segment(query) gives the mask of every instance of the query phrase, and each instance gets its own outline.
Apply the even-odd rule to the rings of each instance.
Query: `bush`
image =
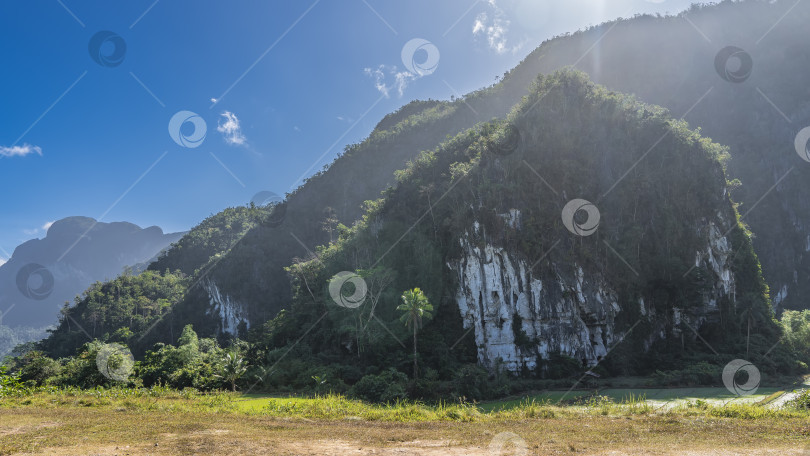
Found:
[[[650,383],[656,386],[685,386],[712,385],[722,378],[722,367],[702,361],[681,370],[662,371],[658,370],[651,376]]]
[[[508,373],[502,372],[498,365],[493,376],[484,368],[474,364],[468,364],[459,369],[453,379],[453,384],[456,397],[471,400],[480,400],[507,395],[510,390],[511,380]]]
[[[8,369],[7,366],[0,366],[0,397],[10,396],[16,394],[24,394],[27,390],[20,380],[19,374],[11,375],[7,373]]]
[[[787,408],[799,410],[810,410],[810,390],[801,390],[796,397],[786,402],[785,407]]]
[[[18,372],[21,380],[25,382],[32,382],[39,386],[45,385],[50,380],[58,376],[62,370],[62,366],[56,361],[48,357],[42,351],[31,351],[18,360]]]
[[[96,340],[84,344],[77,356],[64,360],[60,360],[62,363],[62,368],[60,374],[51,381],[59,386],[76,386],[82,388],[92,388],[113,383],[108,379],[98,370],[97,359],[99,352],[105,345],[101,342]]]
[[[548,360],[542,360],[538,365],[539,371],[541,377],[556,380],[570,378],[579,377],[583,371],[583,367],[582,362],[563,354],[555,353],[551,353]]]
[[[400,372],[395,369],[391,368],[378,375],[367,375],[360,379],[360,381],[351,388],[350,393],[352,396],[366,401],[379,403],[394,402],[399,400],[403,400],[407,397],[406,390],[408,379],[407,375]]]

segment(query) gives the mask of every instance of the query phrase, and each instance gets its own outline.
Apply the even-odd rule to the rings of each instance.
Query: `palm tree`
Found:
[[[428,320],[432,318],[433,307],[429,302],[422,290],[417,288],[403,292],[402,299],[403,303],[398,306],[396,309],[405,313],[399,318],[407,327],[411,327],[413,331],[414,365],[414,378],[418,380],[417,347],[417,330],[422,327],[423,320]]]
[[[236,382],[244,375],[247,370],[247,364],[238,352],[233,351],[226,354],[226,356],[223,360],[222,371],[222,375],[216,375],[215,377],[221,378],[230,384],[234,393],[236,390]]]
[[[769,317],[762,305],[755,305],[755,297],[746,295],[742,297],[741,301],[747,301],[747,305],[740,314],[740,322],[747,324],[746,349],[746,359],[749,355],[750,337],[751,326],[756,327],[757,322],[766,321]]]

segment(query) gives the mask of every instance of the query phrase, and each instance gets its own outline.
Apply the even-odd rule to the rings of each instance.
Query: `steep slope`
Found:
[[[684,122],[671,119],[664,111],[593,85],[580,73],[562,72],[539,80],[538,86],[504,121],[481,125],[422,155],[399,175],[399,185],[371,206],[363,220],[310,260],[288,268],[295,279],[295,296],[292,309],[262,329],[269,362],[280,361],[278,378],[269,385],[282,386],[298,367],[344,361],[372,373],[389,365],[408,372],[409,335],[396,310],[402,290],[420,286],[434,305],[436,316],[420,333],[420,359],[441,376],[457,375],[459,363],[471,357],[487,367],[548,374],[549,361],[567,356],[588,367],[598,363],[614,348],[607,365],[615,373],[638,373],[661,367],[672,369],[696,352],[740,353],[749,341],[742,328],[751,320],[751,353],[758,361],[779,336],[755,253],[728,195],[722,164],[727,149],[689,130]],[[639,357],[653,352],[669,354],[640,366]],[[285,348],[295,351],[288,363],[282,360]],[[653,155],[647,151],[660,138]]]
[[[2,325],[39,327],[51,325],[57,322],[60,310],[66,301],[71,301],[94,282],[113,278],[120,274],[126,266],[135,265],[152,258],[165,248],[182,237],[183,233],[164,234],[158,226],[142,228],[127,222],[102,223],[86,217],[69,217],[53,223],[44,238],[29,241],[17,247],[9,261],[0,267],[0,308],[3,312]]]
[[[810,51],[805,44],[808,37],[806,25],[810,17],[810,4],[785,0],[773,1],[748,0],[740,2],[724,1],[717,5],[695,6],[676,17],[643,17],[604,24],[584,32],[551,40],[534,51],[512,73],[509,83],[523,84],[528,77],[577,63],[576,68],[588,73],[595,82],[621,92],[634,94],[644,101],[666,107],[676,116],[683,116],[706,135],[730,147],[729,177],[743,182],[733,195],[741,204],[740,210],[754,234],[754,246],[760,257],[776,306],[787,308],[808,308],[810,297],[810,204],[807,199],[810,165],[798,155],[793,141],[799,131],[810,124],[810,92],[804,76],[810,68]],[[737,46],[744,61],[723,52],[729,46]],[[741,72],[737,80],[727,75],[736,71]]]
[[[278,311],[288,306],[291,298],[289,277],[284,269],[298,256],[306,256],[311,249],[329,242],[337,233],[339,224],[349,225],[361,215],[363,201],[377,198],[381,190],[394,183],[394,172],[423,150],[434,148],[449,135],[453,135],[477,122],[506,114],[511,106],[505,102],[492,103],[478,115],[460,101],[452,103],[430,101],[411,103],[383,119],[369,137],[360,144],[352,145],[326,169],[311,177],[279,206],[277,214],[250,231],[232,248],[188,294],[177,312],[190,320],[204,334],[235,334],[238,330],[274,317]]]

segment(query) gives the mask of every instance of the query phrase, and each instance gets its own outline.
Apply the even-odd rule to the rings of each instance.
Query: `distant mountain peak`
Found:
[[[10,326],[19,325],[41,327],[56,323],[59,309],[63,304],[83,292],[94,282],[116,277],[126,267],[142,264],[153,260],[157,254],[181,238],[184,233],[164,233],[160,227],[154,226],[143,228],[129,222],[100,222],[91,217],[71,216],[52,222],[44,237],[27,241],[17,247],[10,258],[0,266],[0,312],[9,312],[3,319],[3,324]],[[41,289],[43,283],[47,284],[47,290]]]

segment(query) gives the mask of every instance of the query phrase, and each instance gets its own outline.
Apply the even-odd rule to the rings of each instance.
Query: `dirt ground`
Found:
[[[0,409],[0,454],[77,455],[330,455],[454,455],[485,456],[508,455],[778,455],[810,455],[810,422],[806,420],[786,420],[782,423],[758,420],[715,419],[662,416],[640,417],[616,417],[584,416],[577,419],[563,418],[538,419],[515,422],[472,422],[386,423],[357,420],[325,421],[291,420],[234,414],[146,412],[121,410],[24,408]]]

